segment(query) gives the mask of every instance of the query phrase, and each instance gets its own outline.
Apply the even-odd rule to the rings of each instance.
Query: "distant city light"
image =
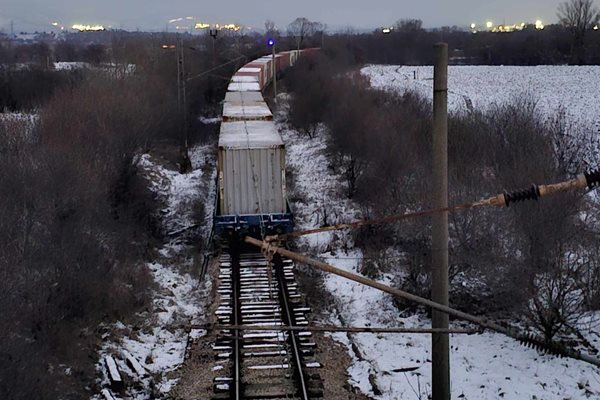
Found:
[[[58,27],[59,23],[57,22],[52,22],[51,25],[55,27]]]
[[[201,22],[195,24],[195,29],[206,29],[210,28],[210,24]]]
[[[542,21],[540,20],[536,20],[535,23],[535,29],[539,30],[543,30],[544,29],[544,25]]]
[[[595,25],[593,28],[593,30],[597,30],[595,31],[599,30],[599,25]]]
[[[491,30],[491,32],[500,32],[504,33],[517,31],[521,30],[525,27],[525,23],[521,23],[521,24],[506,25],[502,25],[494,26]]]
[[[223,29],[235,31],[239,31],[241,28],[241,27],[235,24],[225,24],[227,25],[222,25],[220,29]]]
[[[478,24],[475,22],[471,23],[469,26],[472,33],[478,33],[477,27],[486,27],[488,32],[499,33],[507,33],[524,30],[529,26],[533,26],[538,30],[542,30],[546,27],[541,20],[537,20],[533,23],[521,22],[513,24],[502,24],[496,25],[490,20],[483,23]],[[599,28],[594,27],[595,31]]]
[[[393,28],[383,28],[382,31],[382,33],[387,34],[391,33],[392,29]]]
[[[101,25],[89,25],[77,24],[72,25],[72,29],[77,30],[81,32],[88,31],[103,31],[106,29]]]

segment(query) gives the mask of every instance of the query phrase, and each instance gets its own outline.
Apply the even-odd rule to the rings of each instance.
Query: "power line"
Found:
[[[345,223],[319,228],[297,231],[282,235],[277,235],[272,238],[276,240],[285,240],[292,237],[297,237],[317,233],[349,229],[355,229],[366,226],[375,225],[386,224],[414,218],[430,216],[446,212],[453,213],[457,211],[485,207],[507,207],[512,203],[520,202],[528,200],[536,200],[557,193],[587,188],[592,191],[600,186],[600,169],[578,175],[575,179],[547,185],[533,185],[529,188],[516,190],[509,192],[505,191],[498,195],[477,201],[454,206],[426,210],[408,213],[392,215],[376,219],[368,220],[362,220],[349,223]]]
[[[186,79],[186,82],[202,77],[220,68],[232,63],[246,58],[247,57],[243,55],[236,58],[219,65],[192,77]]]

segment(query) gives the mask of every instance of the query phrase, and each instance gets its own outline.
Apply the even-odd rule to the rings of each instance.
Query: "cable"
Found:
[[[234,59],[219,65],[192,77],[187,78],[186,81],[188,82],[195,79],[199,78],[212,72],[224,66],[237,61],[241,59],[246,59],[246,56],[241,56]]]
[[[538,200],[539,198],[561,192],[570,191],[587,187],[590,191],[600,187],[600,169],[596,169],[579,175],[575,178],[570,180],[548,185],[533,185],[529,188],[509,192],[505,191],[498,195],[477,201],[449,207],[425,210],[416,212],[392,215],[381,218],[369,220],[362,220],[349,223],[339,224],[325,227],[292,232],[288,234],[274,236],[273,239],[278,240],[284,240],[291,237],[297,237],[317,233],[348,229],[356,229],[365,226],[390,223],[420,217],[431,216],[440,213],[447,212],[452,213],[461,210],[465,210],[482,207],[497,207],[508,206],[512,203],[530,200]]]

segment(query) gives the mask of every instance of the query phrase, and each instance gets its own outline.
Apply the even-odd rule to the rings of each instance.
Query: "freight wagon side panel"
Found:
[[[221,205],[221,215],[266,214],[286,213],[285,192],[285,148],[282,146],[271,148],[231,149],[219,148],[219,178]]]
[[[263,75],[264,65],[262,64],[251,62],[246,65],[235,74],[254,76],[258,78],[261,89],[264,87],[264,77]]]

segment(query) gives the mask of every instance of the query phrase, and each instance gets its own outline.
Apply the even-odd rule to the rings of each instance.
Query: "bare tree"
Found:
[[[296,46],[298,50],[299,50],[305,38],[314,34],[323,24],[317,22],[313,22],[304,17],[298,17],[288,25],[288,33],[293,36],[296,42]]]
[[[276,26],[274,21],[267,19],[264,24],[266,33],[269,34],[275,31],[275,28]]]
[[[397,31],[402,32],[414,32],[421,31],[422,29],[422,20],[418,19],[401,19],[396,22],[395,26]]]
[[[594,0],[569,0],[562,3],[558,6],[557,15],[561,24],[571,32],[573,39],[571,50],[571,63],[580,63],[583,57],[584,43],[584,38],[587,32],[597,23],[600,16],[600,12],[594,4]]]
[[[276,43],[280,43],[280,33],[276,26],[275,22],[271,20],[266,20],[264,24],[265,30],[265,43],[267,39],[274,39]]]

